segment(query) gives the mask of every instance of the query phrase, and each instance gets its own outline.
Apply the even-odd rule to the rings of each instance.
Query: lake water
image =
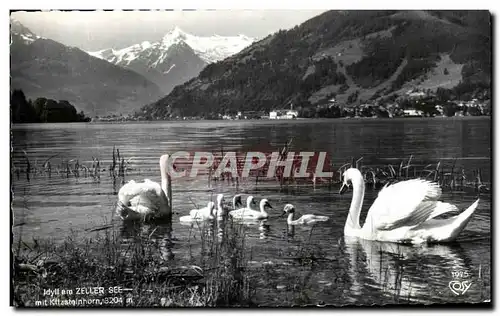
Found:
[[[491,179],[491,122],[489,118],[466,118],[442,119],[354,119],[275,121],[223,121],[60,124],[43,124],[17,125],[12,127],[12,162],[15,169],[24,170],[26,166],[23,150],[28,154],[31,168],[40,167],[51,156],[52,174],[32,174],[28,182],[25,172],[12,173],[14,225],[14,242],[21,236],[28,244],[33,237],[60,240],[74,232],[82,238],[93,236],[91,231],[109,223],[121,228],[124,240],[137,233],[122,227],[122,223],[113,216],[118,191],[123,181],[149,179],[160,182],[158,160],[162,153],[186,150],[227,151],[270,151],[279,149],[292,137],[291,151],[327,151],[335,168],[360,157],[364,166],[382,167],[390,164],[397,166],[412,155],[412,163],[422,166],[440,161],[448,168],[464,169],[467,179],[472,179],[476,170],[480,169],[483,182],[489,183]],[[177,264],[188,263],[200,248],[200,239],[195,237],[191,227],[180,224],[178,218],[193,208],[193,202],[204,204],[218,193],[224,193],[228,201],[236,192],[253,195],[258,199],[267,198],[276,210],[266,224],[246,227],[246,243],[252,253],[247,268],[266,272],[257,281],[256,303],[265,306],[285,306],[307,304],[384,304],[408,300],[423,303],[464,302],[480,302],[490,298],[491,241],[490,236],[491,200],[489,194],[482,194],[479,206],[458,242],[448,245],[421,246],[417,247],[344,238],[343,229],[352,194],[338,195],[338,188],[305,184],[284,190],[275,182],[242,181],[237,184],[220,181],[209,185],[207,177],[173,179],[173,200],[174,208],[171,251]],[[80,165],[92,166],[92,157],[99,157],[103,169],[110,165],[114,145],[118,148],[122,157],[130,161],[124,178],[113,179],[106,170],[102,172],[99,181],[91,177],[68,175],[56,172],[64,160],[78,159]],[[330,216],[330,221],[313,226],[289,228],[279,216],[285,203],[293,203],[298,212]],[[474,191],[445,191],[442,200],[456,204],[461,210],[469,206],[478,196]],[[453,271],[467,272],[472,285],[464,295],[455,295],[449,287]],[[367,187],[363,212],[367,211],[378,192]],[[159,239],[164,230],[146,226],[145,231]],[[296,260],[305,253],[311,254],[322,260]]]

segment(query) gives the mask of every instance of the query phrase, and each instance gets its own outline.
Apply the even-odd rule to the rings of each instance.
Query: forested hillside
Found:
[[[491,29],[489,12],[485,11],[329,11],[287,31],[280,31],[267,37],[228,59],[206,66],[199,76],[176,88],[167,96],[142,108],[140,114],[150,118],[162,119],[178,115],[186,116],[234,112],[242,110],[268,110],[287,106],[291,103],[300,108],[312,107],[334,98],[342,105],[353,105],[368,101],[378,101],[387,98],[396,98],[411,89],[422,87],[434,90],[444,90],[459,97],[483,93],[490,88],[491,50]]]

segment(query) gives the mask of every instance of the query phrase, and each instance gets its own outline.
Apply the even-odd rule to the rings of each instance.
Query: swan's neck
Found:
[[[167,207],[169,212],[171,212],[172,208],[172,191],[171,180],[171,176],[168,174],[167,169],[166,161],[161,160],[160,162],[161,184],[162,191],[163,191],[167,199]]]
[[[262,215],[262,216],[267,217],[268,215],[266,211],[265,210],[265,206],[263,205],[260,206],[260,211]]]
[[[353,191],[353,196],[350,207],[348,216],[345,225],[345,230],[360,230],[361,228],[359,222],[360,214],[362,207],[364,196],[365,190],[365,186],[364,181],[361,177],[361,179],[352,179]]]
[[[292,224],[294,221],[294,213],[289,213],[288,215],[287,222],[288,224]]]
[[[161,184],[162,189],[166,196],[168,201],[168,204],[171,205],[172,195],[171,178],[168,174],[164,180],[162,177]]]
[[[219,212],[223,210],[222,201],[218,201],[217,206],[217,211],[219,211]]]

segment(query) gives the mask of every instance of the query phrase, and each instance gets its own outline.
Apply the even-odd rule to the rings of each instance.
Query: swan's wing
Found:
[[[189,213],[191,218],[198,218],[203,217],[203,209],[191,209]]]
[[[147,179],[145,182],[135,182],[132,180],[124,185],[119,191],[118,194],[119,200],[123,202],[127,202],[134,197],[139,195],[152,196],[160,196],[162,191],[160,184]]]
[[[158,211],[160,207],[160,201],[159,197],[155,195],[149,194],[149,192],[148,192],[141,194],[134,197],[129,201],[130,205],[129,207],[133,210],[140,213],[145,213],[153,211]]]
[[[369,210],[366,223],[379,230],[391,230],[399,227],[408,226],[413,226],[444,213],[456,209],[453,205],[436,201],[441,195],[441,189],[438,184],[428,181],[420,179],[413,179],[396,183],[392,185],[386,186],[380,191],[378,196]]]
[[[317,215],[311,214],[307,214],[302,216],[294,222],[296,222],[296,224],[313,224],[319,222],[327,221],[329,218],[330,217]]]
[[[143,212],[145,209],[149,208],[153,210],[158,210],[161,204],[162,198],[162,191],[161,187],[158,183],[148,180],[144,182],[130,182],[126,184],[119,190],[118,195],[118,200],[125,205],[129,206],[133,210],[137,212]]]
[[[308,219],[308,220],[317,221],[326,221],[330,218],[327,216],[315,215],[311,214],[309,215],[303,215],[306,216],[310,217]]]
[[[239,208],[241,209],[234,210],[229,212],[229,215],[234,216],[240,216],[244,213],[245,209],[246,208]]]
[[[260,214],[260,212],[247,208],[242,208],[229,212],[229,215],[233,217],[252,217],[256,216]]]

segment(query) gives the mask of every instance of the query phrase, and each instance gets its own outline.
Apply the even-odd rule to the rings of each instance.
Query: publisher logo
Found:
[[[465,280],[470,277],[469,273],[465,271],[454,271],[453,270],[452,275],[453,280],[449,282],[449,287],[452,292],[453,293],[458,296],[460,295],[464,295],[470,288],[472,284],[473,283],[469,280]]]

